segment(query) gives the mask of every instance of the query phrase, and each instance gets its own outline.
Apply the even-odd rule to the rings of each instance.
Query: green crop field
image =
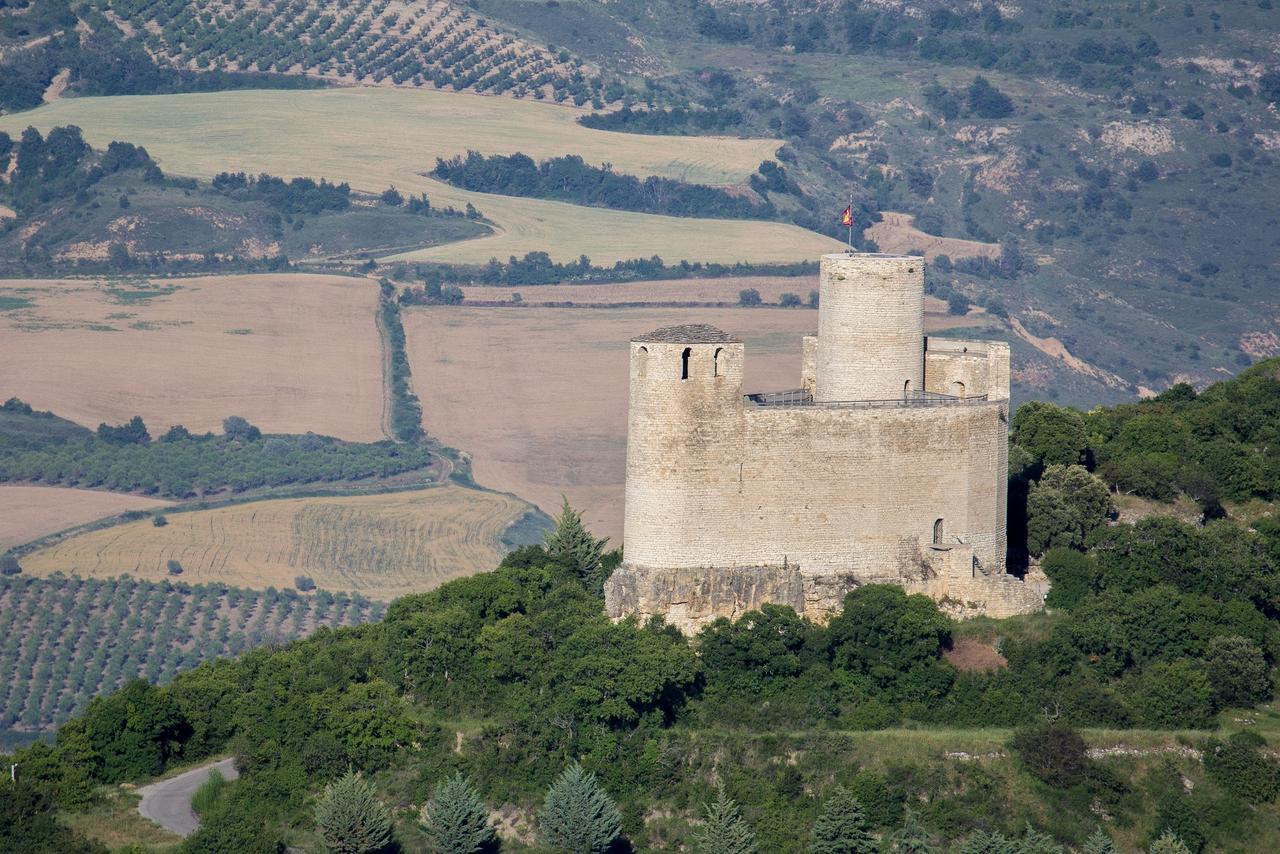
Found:
[[[381,619],[386,605],[355,596],[322,592],[305,596],[291,590],[254,591],[217,585],[197,585],[146,582],[127,577],[103,580],[56,577],[44,579],[18,577],[0,579],[0,737],[47,730],[81,711],[92,697],[111,691],[135,676],[162,683],[206,660],[239,653],[263,644],[278,643],[309,634],[321,625],[333,627]]]
[[[117,139],[144,145],[166,172],[206,178],[225,170],[269,173],[286,177],[305,175],[349,182],[355,189],[379,192],[392,184],[405,193],[427,193],[436,207],[474,205],[498,227],[495,235],[393,256],[404,259],[474,263],[542,250],[563,261],[585,254],[602,263],[657,254],[668,260],[782,262],[807,259],[840,246],[836,241],[793,226],[759,221],[683,219],[468,192],[425,177],[437,159],[476,150],[489,154],[524,152],[535,159],[576,153],[592,164],[611,163],[618,171],[720,185],[740,184],[780,147],[778,140],[635,135],[592,130],[575,123],[582,111],[566,106],[439,92],[356,88],[302,92],[244,91],[193,94],[64,99],[30,112],[0,117],[0,129],[15,135],[30,124],[44,131],[59,125],[76,124],[95,148]]]

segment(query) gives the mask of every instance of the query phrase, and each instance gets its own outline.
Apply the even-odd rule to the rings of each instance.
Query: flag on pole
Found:
[[[853,223],[852,207],[850,205],[843,210],[841,217],[841,225],[845,227],[851,227]]]

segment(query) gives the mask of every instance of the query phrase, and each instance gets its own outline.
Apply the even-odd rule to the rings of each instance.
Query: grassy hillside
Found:
[[[647,87],[636,107],[732,110],[741,117],[729,132],[775,131],[790,143],[796,161],[787,168],[819,207],[838,213],[850,187],[865,212],[905,211],[929,234],[1001,243],[1033,261],[1003,271],[939,271],[934,280],[977,301],[1000,302],[1021,324],[1008,330],[1016,345],[1018,395],[1080,401],[1117,400],[1185,378],[1202,384],[1279,350],[1275,221],[1269,190],[1279,179],[1280,121],[1269,104],[1280,98],[1279,12],[1269,3],[1151,3],[1138,7],[1081,0],[980,9],[936,0],[907,8],[887,4],[786,2],[783,10],[748,4],[480,0],[481,11],[630,72]],[[979,75],[990,85],[970,91]]]

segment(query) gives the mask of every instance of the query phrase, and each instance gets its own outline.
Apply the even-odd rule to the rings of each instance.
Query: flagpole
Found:
[[[850,213],[848,232],[848,248],[851,253],[853,251],[852,240],[852,229],[853,219],[852,212],[853,194],[851,190],[850,192],[848,209]]]

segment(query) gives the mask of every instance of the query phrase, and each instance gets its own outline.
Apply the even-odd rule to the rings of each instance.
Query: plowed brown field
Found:
[[[141,414],[154,437],[173,424],[182,424],[194,432],[219,431],[224,417],[240,414],[266,432],[314,432],[351,440],[382,439],[383,380],[380,343],[375,323],[378,287],[370,280],[337,276],[274,274],[121,281],[95,280],[0,280],[0,296],[20,297],[34,304],[0,313],[0,400],[13,396],[93,428],[102,421],[117,423]]]

